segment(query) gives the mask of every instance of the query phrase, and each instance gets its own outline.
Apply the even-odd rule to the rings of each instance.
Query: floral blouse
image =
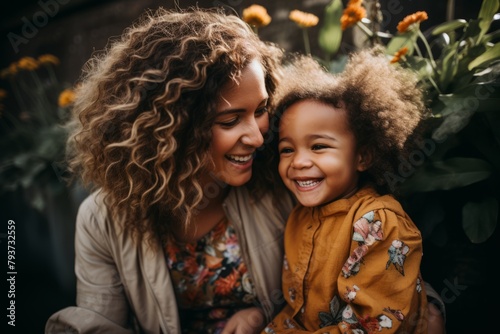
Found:
[[[350,198],[338,200],[318,208],[297,207],[290,215],[285,229],[285,255],[282,274],[282,287],[286,305],[263,332],[267,334],[292,333],[338,334],[343,333],[427,333],[427,299],[419,269],[422,257],[422,242],[420,232],[398,202],[391,195],[380,196],[371,188],[363,188]]]
[[[225,218],[208,233],[199,240],[192,243],[179,244],[171,240],[165,245],[166,259],[174,285],[181,323],[182,333],[220,333],[224,327],[227,320],[235,313],[240,310],[254,305],[256,296],[253,284],[241,255],[239,243],[233,226]]]

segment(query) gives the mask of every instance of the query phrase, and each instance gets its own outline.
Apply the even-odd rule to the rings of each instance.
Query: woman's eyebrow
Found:
[[[239,113],[244,112],[247,110],[243,108],[233,108],[235,109],[229,108],[229,109],[225,109],[221,111],[218,111],[216,116],[228,114],[235,113]],[[258,107],[260,107],[264,105],[267,105],[268,99],[268,97],[266,97],[259,103]]]

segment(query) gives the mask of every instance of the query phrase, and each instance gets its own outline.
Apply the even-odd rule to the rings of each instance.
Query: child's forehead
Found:
[[[311,117],[314,117],[316,113],[315,111],[322,110],[328,110],[332,113],[345,111],[344,104],[335,104],[332,102],[325,101],[321,99],[311,98],[307,98],[303,99],[299,99],[288,105],[284,110],[282,116],[284,117],[290,114],[290,110],[294,113],[304,113]]]
[[[335,123],[347,124],[347,113],[345,109],[336,107],[332,104],[320,100],[310,99],[305,99],[303,100],[299,100],[289,105],[283,112],[279,125],[281,130],[289,126],[308,126],[313,125],[316,127],[321,128],[326,125],[331,125]]]

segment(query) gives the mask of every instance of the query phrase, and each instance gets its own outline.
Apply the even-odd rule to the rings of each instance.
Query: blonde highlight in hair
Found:
[[[170,232],[173,223],[187,225],[192,217],[193,211],[203,198],[202,188],[198,180],[211,162],[210,152],[211,130],[215,116],[215,108],[221,87],[230,80],[236,80],[244,68],[254,59],[260,60],[265,73],[266,88],[271,97],[277,82],[277,71],[283,51],[261,41],[246,24],[234,15],[227,15],[217,10],[204,10],[193,8],[182,11],[169,11],[161,8],[146,13],[117,40],[111,43],[104,52],[95,56],[86,64],[74,108],[73,132],[68,142],[68,158],[71,170],[75,175],[80,174],[85,184],[103,191],[108,209],[116,220],[123,222],[125,229],[141,238],[148,232],[163,238]]]

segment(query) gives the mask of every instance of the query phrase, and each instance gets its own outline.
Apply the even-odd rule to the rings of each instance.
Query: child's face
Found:
[[[293,104],[285,111],[280,123],[279,134],[279,150],[280,154],[279,173],[288,189],[292,191],[300,203],[305,206],[317,206],[331,202],[338,199],[348,197],[356,191],[360,171],[364,170],[361,155],[357,152],[355,138],[348,125],[346,109],[338,109],[314,100],[304,100]]]

